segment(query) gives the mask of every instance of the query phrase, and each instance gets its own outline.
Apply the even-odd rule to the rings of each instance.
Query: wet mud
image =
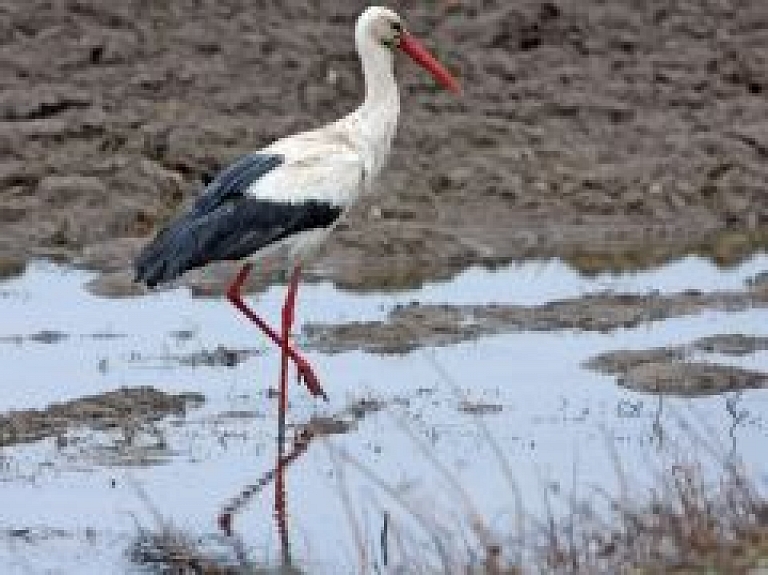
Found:
[[[599,354],[584,363],[584,367],[609,375],[616,375],[618,384],[637,391],[655,392],[685,396],[712,395],[726,392],[768,387],[768,374],[751,370],[694,359],[689,359],[693,351],[713,352],[728,355],[747,355],[756,351],[768,349],[768,338],[735,334],[702,337],[689,345],[673,346],[643,350],[619,350]]]
[[[100,431],[119,429],[130,432],[141,426],[158,420],[169,415],[183,415],[187,410],[203,403],[204,397],[197,393],[169,394],[150,387],[142,387],[132,388],[126,387],[118,390],[61,403],[53,404],[43,410],[34,409],[14,411],[0,415],[0,447],[4,447],[53,437],[62,438],[69,431],[82,427]]]
[[[706,310],[733,312],[768,307],[768,286],[753,282],[747,289],[740,291],[704,292],[690,290],[675,294],[626,294],[606,293],[590,294],[577,298],[560,300],[536,306],[498,304],[480,305],[424,305],[416,303],[393,308],[386,320],[337,324],[308,324],[304,326],[303,343],[308,348],[329,353],[358,350],[382,354],[405,353],[421,347],[450,345],[482,337],[506,332],[570,330],[605,332],[621,328],[629,328],[670,318],[696,314]],[[709,344],[725,347],[726,342],[714,341]]]
[[[695,349],[706,352],[712,353],[716,353],[729,356],[742,356],[751,354],[760,351],[764,351],[768,350],[768,337],[737,334],[720,334],[698,339],[693,344]]]
[[[761,0],[681,2],[495,0],[397,4],[412,27],[461,79],[465,93],[460,99],[436,89],[413,64],[398,61],[404,115],[380,194],[356,207],[308,274],[353,289],[411,288],[428,279],[447,278],[470,264],[496,265],[527,257],[562,257],[584,271],[654,265],[689,252],[707,253],[720,262],[735,261],[768,242],[766,105],[768,4]],[[352,109],[361,99],[362,81],[353,47],[353,21],[366,2],[297,1],[279,2],[181,0],[173,3],[91,0],[0,0],[0,157],[0,278],[20,273],[29,257],[54,258],[112,274],[92,289],[112,295],[136,293],[128,272],[132,258],[158,227],[195,196],[203,182],[232,159],[284,135],[322,124]],[[203,293],[219,293],[232,269],[222,265],[184,279]]]

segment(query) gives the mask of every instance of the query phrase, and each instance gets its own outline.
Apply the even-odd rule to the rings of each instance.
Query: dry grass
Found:
[[[685,574],[694,573],[752,575],[768,572],[768,503],[749,480],[743,467],[736,465],[725,466],[718,484],[706,484],[699,465],[676,465],[663,472],[651,492],[634,500],[617,501],[596,490],[593,502],[571,504],[571,514],[564,518],[526,518],[526,534],[509,534],[495,538],[487,536],[458,538],[445,530],[445,523],[417,508],[375,476],[359,461],[349,466],[360,470],[416,519],[435,551],[424,548],[420,536],[413,528],[390,519],[391,548],[387,550],[390,560],[387,567],[372,561],[362,573],[452,573],[470,575],[515,575],[527,573],[578,574],[625,574],[642,575],[654,573]],[[164,525],[158,533],[142,532],[134,544],[131,555],[133,561],[160,573],[213,575],[299,573],[295,570],[267,569],[238,557],[237,552],[212,556],[193,537],[183,535]],[[612,517],[601,517],[594,510],[601,498],[606,498]],[[381,557],[380,548],[367,553],[367,557]],[[469,524],[478,536],[478,521],[472,520]],[[350,463],[349,457],[339,451],[340,461]],[[230,542],[235,550],[238,542]]]
[[[529,515],[509,462],[479,417],[475,421],[499,463],[510,492],[499,494],[499,500],[512,498],[517,504],[511,521],[505,524],[515,532],[499,532],[474,504],[471,486],[463,485],[431,448],[392,408],[383,411],[395,419],[417,449],[443,479],[445,493],[434,491],[426,500],[414,492],[391,484],[363,461],[342,449],[324,429],[308,424],[296,434],[296,455],[287,454],[282,469],[305,451],[315,436],[327,447],[339,482],[338,491],[349,523],[357,537],[354,543],[358,551],[337,573],[494,575],[553,574],[711,574],[756,575],[768,573],[768,499],[735,455],[724,456],[713,436],[703,437],[683,420],[679,421],[685,436],[698,446],[696,459],[681,457],[655,474],[650,488],[640,489],[609,444],[620,486],[618,496],[595,486],[586,500],[567,499],[556,503],[547,489],[545,517]],[[132,548],[132,561],[159,573],[215,575],[244,574],[254,575],[300,573],[292,567],[275,566],[267,569],[247,552],[238,533],[197,538],[176,532],[157,512],[146,494],[136,487],[156,520],[156,532],[142,530]],[[364,502],[350,500],[344,477],[353,473],[360,475],[377,495]],[[224,508],[231,515],[276,478],[275,472],[269,472],[251,489]],[[384,517],[381,536],[372,540],[360,522],[360,515],[370,516]],[[565,509],[558,517],[552,508]]]
[[[757,569],[768,567],[768,503],[753,486],[741,466],[726,466],[717,485],[706,485],[699,465],[676,465],[663,473],[658,484],[644,502],[611,502],[614,517],[607,524],[592,516],[589,507],[584,507],[577,520],[559,527],[551,521],[545,544],[539,549],[537,567],[552,573],[718,573],[738,574],[758,573]]]
[[[222,564],[221,560],[217,558],[206,557],[198,548],[193,539],[171,529],[167,528],[155,533],[143,531],[133,544],[130,553],[131,560],[135,563],[161,573],[184,575],[188,574],[213,575],[235,575],[242,572],[239,566]]]

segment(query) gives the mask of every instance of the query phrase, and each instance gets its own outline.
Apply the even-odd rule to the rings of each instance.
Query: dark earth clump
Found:
[[[200,393],[169,394],[150,387],[126,387],[118,390],[51,405],[43,410],[32,409],[15,411],[0,415],[0,447],[31,442],[51,437],[58,437],[72,429],[83,426],[96,430],[105,430],[119,428],[134,428],[138,425],[155,421],[172,414],[183,415],[188,408],[199,406],[205,399]]]
[[[693,251],[707,252],[720,262],[731,262],[767,243],[768,73],[768,3],[761,0],[600,1],[488,0],[392,4],[460,78],[465,92],[460,99],[436,88],[414,64],[398,61],[404,115],[380,194],[356,208],[310,274],[353,289],[414,287],[426,279],[446,278],[470,264],[496,265],[520,258],[560,256],[586,271],[651,265]],[[351,110],[361,99],[362,83],[353,43],[353,21],[367,2],[245,0],[150,2],[143,0],[0,0],[0,199],[0,277],[20,273],[29,257],[56,258],[114,274],[103,292],[115,295],[132,292],[129,269],[132,258],[158,227],[196,194],[202,184],[226,163],[281,136],[322,124]],[[232,269],[215,269],[186,279],[203,293],[218,293]]]

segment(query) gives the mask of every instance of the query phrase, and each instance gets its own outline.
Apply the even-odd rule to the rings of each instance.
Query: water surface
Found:
[[[450,481],[458,481],[492,528],[504,533],[514,528],[515,496],[476,417],[459,409],[465,401],[494,408],[480,419],[512,468],[528,513],[543,513],[545,486],[561,493],[586,493],[592,484],[616,491],[614,451],[638,486],[652,482],[653,470],[683,454],[693,457],[714,447],[722,454],[737,452],[759,473],[763,473],[768,391],[758,390],[688,400],[633,392],[617,386],[614,379],[582,369],[581,362],[601,351],[683,344],[712,333],[768,334],[768,310],[727,313],[712,311],[603,334],[570,331],[504,334],[442,348],[384,357],[354,351],[331,356],[308,353],[331,399],[328,404],[314,402],[298,385],[291,388],[290,422],[302,423],[314,415],[333,415],[363,396],[389,402],[389,409],[365,417],[351,433],[316,442],[287,472],[287,501],[293,557],[311,573],[338,573],[357,556],[353,533],[339,494],[346,490],[368,546],[375,550],[383,510],[405,524],[413,523],[393,499],[347,463],[342,487],[331,454],[342,450],[387,483],[445,517],[469,517]],[[24,536],[5,536],[0,558],[8,573],[44,572],[47,568],[80,574],[135,571],[124,552],[139,526],[156,527],[156,513],[178,528],[205,538],[217,534],[216,517],[223,504],[275,465],[276,401],[265,392],[276,383],[279,355],[222,299],[195,299],[182,289],[116,301],[89,295],[82,287],[91,274],[38,262],[21,277],[0,283],[0,365],[2,369],[0,411],[35,407],[127,386],[150,385],[166,391],[197,391],[207,396],[206,405],[185,417],[162,421],[136,441],[162,444],[162,465],[117,466],[105,464],[115,437],[83,431],[72,433],[83,441],[61,447],[53,439],[3,450],[0,461],[0,531],[29,530]],[[759,254],[738,267],[722,270],[699,258],[687,258],[653,271],[583,278],[560,261],[534,262],[495,271],[471,269],[451,281],[396,295],[349,294],[324,284],[302,286],[299,315],[301,321],[339,322],[383,317],[394,304],[410,302],[534,304],[606,290],[630,292],[740,289],[746,279],[768,268],[768,257]],[[279,546],[270,487],[245,507],[235,522],[252,557],[277,562]],[[182,365],[174,358],[219,346],[256,349],[254,356],[232,368]],[[735,358],[697,353],[697,358],[768,371],[768,352]],[[266,317],[278,319],[282,290],[278,285],[252,302]],[[708,439],[705,445],[692,440],[697,435],[680,430],[680,417],[689,421]],[[445,468],[439,470],[419,447],[421,441]],[[28,335],[58,334],[45,343]]]

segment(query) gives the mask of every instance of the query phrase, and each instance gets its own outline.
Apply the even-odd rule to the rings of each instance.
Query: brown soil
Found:
[[[63,403],[53,404],[43,410],[31,410],[15,411],[0,415],[0,447],[35,441],[51,437],[61,437],[68,431],[82,426],[97,430],[105,430],[119,428],[130,431],[144,424],[155,421],[172,414],[183,414],[188,408],[200,405],[205,399],[198,393],[168,394],[149,387],[137,388],[122,388],[116,391],[81,398]]]
[[[385,321],[354,322],[342,324],[308,324],[304,326],[304,346],[328,353],[356,350],[378,353],[404,353],[420,347],[449,345],[483,336],[516,331],[548,331],[564,329],[605,332],[620,328],[631,328],[645,323],[694,314],[707,309],[726,311],[740,311],[754,307],[763,308],[768,306],[768,284],[756,284],[743,291],[704,292],[692,291],[669,295],[651,294],[644,295],[604,293],[551,302],[538,306],[526,306],[495,304],[485,305],[423,305],[416,303],[394,308]],[[724,350],[725,342],[701,341],[701,347],[715,345]],[[763,345],[762,341],[753,340],[753,345]]]
[[[690,396],[717,394],[725,392],[768,387],[768,374],[749,370],[702,361],[692,361],[686,360],[692,350],[696,350],[734,355],[744,355],[768,348],[768,338],[733,334],[712,336],[699,339],[687,346],[673,346],[643,350],[621,350],[602,353],[587,361],[583,366],[605,374],[616,375],[619,384],[634,390],[669,393]]]
[[[727,262],[766,243],[768,223],[768,129],[767,3],[762,0],[600,1],[531,0],[471,2],[403,3],[408,22],[460,76],[466,92],[461,99],[439,91],[412,64],[398,63],[403,87],[403,118],[382,194],[357,208],[309,275],[328,278],[350,288],[413,286],[428,278],[447,277],[471,263],[493,265],[519,258],[560,256],[587,270],[652,264],[697,249]],[[20,272],[29,257],[51,257],[114,273],[104,293],[121,294],[130,289],[129,266],[134,255],[162,222],[196,194],[202,181],[236,156],[288,133],[318,125],[352,109],[361,97],[361,77],[353,50],[352,25],[365,2],[206,0],[151,2],[144,0],[0,0],[0,205],[0,276]],[[217,292],[227,272],[216,270],[187,279],[206,293]]]

